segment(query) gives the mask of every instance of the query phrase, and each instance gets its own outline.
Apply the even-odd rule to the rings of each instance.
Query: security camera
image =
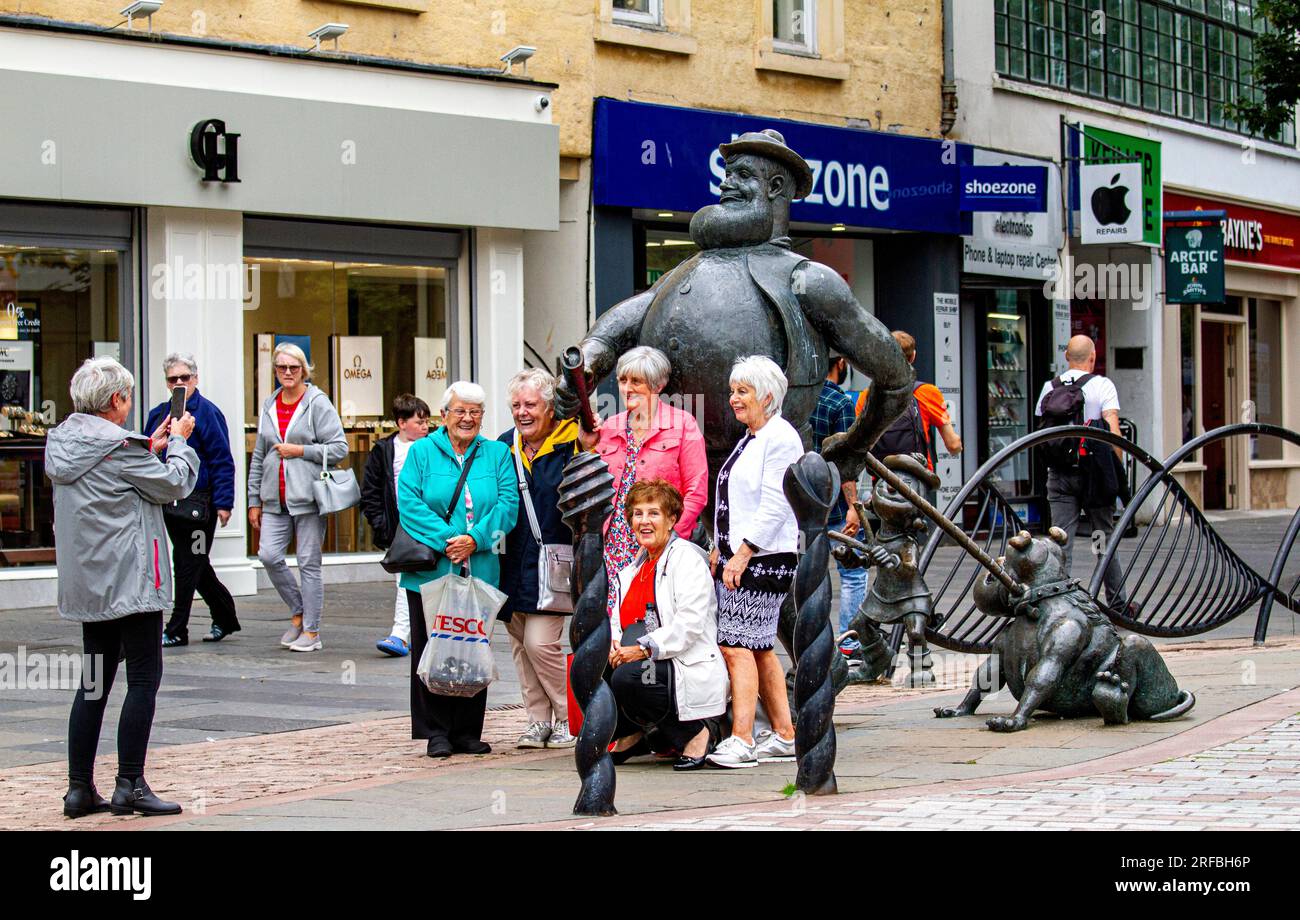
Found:
[[[551,102],[548,96],[538,96],[534,106],[539,113],[543,112],[550,106]]]

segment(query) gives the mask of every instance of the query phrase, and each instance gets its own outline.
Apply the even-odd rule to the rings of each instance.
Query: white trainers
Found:
[[[535,721],[530,723],[518,741],[516,747],[526,749],[538,749],[546,747],[546,743],[552,732],[551,724],[543,721]]]
[[[774,730],[764,730],[756,737],[755,755],[759,763],[783,762],[796,761],[796,748],[794,739],[786,740],[781,738]]]
[[[711,765],[722,768],[747,768],[756,766],[758,762],[753,745],[736,736],[732,735],[721,742],[713,752],[706,759]]]
[[[570,733],[567,720],[557,720],[551,727],[551,733],[545,744],[546,748],[570,748],[576,745],[576,737]]]
[[[318,632],[314,637],[305,631],[287,647],[292,651],[297,652],[310,652],[323,649],[323,643]]]

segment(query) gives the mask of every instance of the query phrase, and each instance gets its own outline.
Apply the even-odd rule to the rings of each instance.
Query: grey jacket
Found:
[[[285,498],[289,515],[317,513],[312,484],[319,479],[324,460],[332,466],[343,460],[348,454],[348,445],[341,421],[328,396],[316,386],[309,384],[294,410],[283,442],[304,445],[304,457],[285,460]],[[272,446],[282,442],[279,432],[275,403],[280,392],[278,388],[264,403],[259,418],[256,442],[250,464],[247,487],[249,507],[260,507],[273,512],[282,512],[279,493],[280,455]]]
[[[81,622],[114,620],[144,611],[161,611],[171,606],[173,591],[168,542],[161,505],[188,496],[197,482],[200,461],[194,450],[179,436],[170,437],[165,461],[149,451],[149,438],[122,428],[99,416],[75,413],[48,433],[44,470],[53,483],[59,612],[64,618]]]

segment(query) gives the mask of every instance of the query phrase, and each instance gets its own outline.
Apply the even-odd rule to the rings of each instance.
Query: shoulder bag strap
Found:
[[[522,502],[525,508],[533,536],[539,547],[543,544],[540,529],[531,497],[522,463],[522,452],[523,448],[521,438],[516,430],[514,456]]]
[[[476,444],[462,465],[461,472],[448,505],[448,510],[443,516],[444,520],[448,522],[454,513],[454,509],[465,483],[471,467],[477,455],[480,445]]]

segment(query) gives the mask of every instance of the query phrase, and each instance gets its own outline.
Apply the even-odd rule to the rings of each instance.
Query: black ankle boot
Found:
[[[68,792],[63,798],[64,806],[63,810],[66,817],[75,819],[91,814],[106,812],[110,810],[110,803],[98,793],[93,783],[75,780],[70,780]]]
[[[179,804],[159,799],[152,791],[142,776],[133,780],[125,777],[118,776],[110,805],[112,813],[118,815],[128,815],[134,813],[146,816],[173,815],[182,813],[182,809]]]

